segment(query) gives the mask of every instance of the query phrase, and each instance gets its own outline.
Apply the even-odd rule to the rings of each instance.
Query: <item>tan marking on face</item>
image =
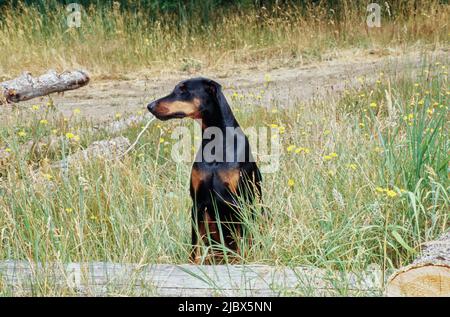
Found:
[[[219,177],[222,181],[233,194],[236,194],[240,177],[240,173],[239,169],[232,169],[234,170],[229,170],[219,171],[218,173]]]
[[[165,102],[161,102],[158,106],[157,112],[162,115],[167,116],[177,113],[183,113],[187,116],[196,119],[201,119],[200,110],[200,105],[201,103],[199,98],[195,98],[191,101],[181,101]]]

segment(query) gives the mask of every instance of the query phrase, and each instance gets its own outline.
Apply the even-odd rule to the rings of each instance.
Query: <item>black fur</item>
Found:
[[[235,252],[240,253],[237,241],[242,236],[244,231],[241,218],[242,204],[253,204],[256,197],[261,197],[261,174],[252,156],[248,140],[242,131],[223,93],[220,85],[214,81],[204,78],[196,78],[181,82],[174,89],[172,93],[149,104],[148,108],[158,119],[165,120],[189,116],[201,120],[203,137],[202,144],[192,168],[190,194],[193,202],[192,213],[193,222],[192,237],[193,250],[191,256],[192,262],[199,263],[198,255],[199,235],[206,245],[222,243],[228,248]],[[221,146],[217,150],[222,152],[223,160],[214,160],[200,159],[200,155],[211,140],[207,138],[205,131],[212,127],[221,130],[224,137]],[[191,106],[195,101],[198,106],[198,111],[190,114],[185,111],[170,112],[171,105],[179,101],[189,103],[188,110],[192,112]],[[234,143],[227,145],[225,135],[229,133],[231,128],[235,130]],[[227,180],[234,179],[238,176],[237,188]],[[226,160],[226,156],[232,149],[234,154]],[[206,230],[209,237],[202,236]]]

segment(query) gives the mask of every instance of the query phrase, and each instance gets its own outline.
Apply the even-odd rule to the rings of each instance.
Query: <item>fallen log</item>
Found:
[[[112,160],[120,158],[129,148],[131,144],[128,138],[121,136],[112,139],[96,141],[91,144],[86,148],[78,151],[68,156],[64,159],[51,164],[47,167],[55,169],[59,169],[66,174],[70,167],[75,166],[79,167],[84,163],[93,159]],[[49,180],[44,176],[48,173],[43,173],[42,167],[31,172],[33,183],[38,184],[42,184],[50,186],[54,185],[53,181]]]
[[[131,144],[128,138],[121,136],[108,140],[104,140],[96,141],[89,145],[86,149],[78,151],[65,158],[65,159],[57,162],[51,165],[54,168],[60,168],[67,169],[69,165],[77,164],[85,162],[93,159],[100,158],[107,160],[112,160],[119,157],[129,148]]]
[[[387,284],[386,291],[386,296],[450,296],[450,232],[448,232],[437,240],[426,243],[422,254],[411,264],[402,268],[389,277]]]
[[[57,92],[61,92],[76,89],[86,85],[90,79],[88,73],[82,70],[71,71],[63,72],[59,74],[54,70],[51,70],[46,73],[36,78],[32,76],[30,72],[25,72],[17,78],[0,83],[0,103],[18,102],[23,101]]]
[[[5,261],[0,263],[0,285],[17,295],[26,295],[43,285],[54,290],[63,289],[66,294],[86,296],[136,295],[167,296],[275,296],[298,295],[317,296],[351,294],[380,295],[381,282],[370,273],[362,272],[358,274],[335,271],[330,271],[313,267],[285,267],[261,265],[196,265],[184,264],[180,265],[154,264],[143,265],[135,264],[123,264],[103,262],[79,263],[36,263],[21,261]]]

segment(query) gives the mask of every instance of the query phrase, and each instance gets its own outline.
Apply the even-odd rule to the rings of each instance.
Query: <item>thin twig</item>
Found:
[[[143,134],[148,128],[151,123],[155,120],[155,117],[152,117],[143,128],[137,137],[135,141],[131,144],[129,148],[116,158],[120,158],[124,156],[130,152],[136,145],[139,140]]]

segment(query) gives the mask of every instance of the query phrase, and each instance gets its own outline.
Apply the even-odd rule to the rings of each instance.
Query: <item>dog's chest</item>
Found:
[[[203,169],[193,167],[191,175],[191,188],[196,195],[211,194],[208,192],[221,193],[227,192],[236,194],[241,176],[241,170],[237,167],[217,168],[213,168]]]

